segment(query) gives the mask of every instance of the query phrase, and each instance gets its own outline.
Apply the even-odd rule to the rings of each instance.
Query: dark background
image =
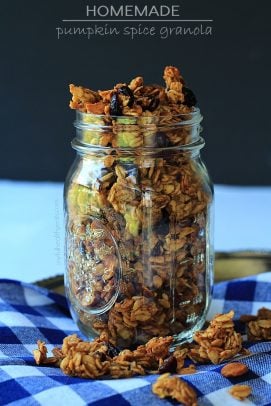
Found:
[[[270,75],[271,70],[270,41],[270,26],[271,4],[270,0],[231,0],[221,2],[216,0],[197,0],[163,1],[162,4],[181,4],[183,19],[214,19],[212,37],[175,37],[165,40],[151,37],[132,40],[124,37],[116,38],[105,38],[95,37],[91,39],[72,37],[57,40],[56,27],[63,26],[62,19],[85,18],[85,4],[91,5],[96,2],[82,0],[12,1],[2,0],[1,5],[1,62],[0,67],[1,89],[1,136],[0,178],[63,181],[74,156],[70,143],[74,133],[72,125],[75,113],[68,108],[69,96],[68,83],[81,84],[95,89],[110,88],[115,83],[128,81],[135,76],[143,75],[147,83],[161,82],[163,67],[170,64],[179,66],[188,85],[196,93],[204,118],[204,135],[206,142],[203,157],[215,183],[271,185],[271,176]],[[137,5],[152,4],[147,1],[137,1]],[[113,5],[122,4],[114,0]],[[109,4],[104,1],[95,4]],[[132,1],[123,4],[136,4]],[[152,2],[157,6],[160,2]]]

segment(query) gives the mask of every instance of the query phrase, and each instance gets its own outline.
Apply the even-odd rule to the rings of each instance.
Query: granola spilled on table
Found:
[[[193,348],[190,353],[191,358],[199,362],[207,362],[211,361],[214,365],[220,363],[238,354],[242,348],[242,339],[241,334],[236,332],[234,328],[233,316],[235,311],[231,310],[228,314],[218,314],[211,322],[206,330],[196,332],[193,338],[198,345]]]
[[[170,397],[186,405],[197,405],[197,396],[193,388],[180,378],[171,374],[188,375],[196,372],[196,365],[207,362],[220,363],[233,358],[237,355],[247,353],[242,347],[242,338],[235,332],[232,320],[234,312],[230,310],[229,314],[217,314],[205,330],[195,332],[193,342],[184,344],[170,352],[170,348],[173,341],[173,336],[151,338],[145,345],[140,345],[133,350],[125,349],[121,351],[111,343],[107,333],[103,333],[91,342],[84,341],[75,334],[65,337],[61,348],[57,347],[52,350],[53,357],[47,357],[47,349],[45,343],[39,340],[37,349],[33,351],[34,359],[38,365],[47,365],[58,366],[66,375],[90,379],[98,379],[102,377],[121,378],[129,378],[136,375],[157,374],[162,374],[152,386],[153,393],[161,398]],[[240,377],[248,372],[247,366],[240,362],[230,362],[221,368],[221,374],[227,378]],[[242,400],[249,396],[252,389],[246,385],[234,385],[229,390],[230,394],[237,399]],[[215,358],[209,353],[213,352],[217,354]],[[190,364],[184,365],[185,360],[189,360]]]
[[[264,307],[259,309],[256,316],[250,315],[243,315],[240,317],[240,321],[246,323],[247,332],[248,340],[252,341],[267,340],[271,340],[271,310]]]
[[[229,340],[229,334],[234,335],[235,332],[233,327],[228,327],[226,332],[226,323],[232,319],[233,311],[230,314],[218,315],[211,321],[209,326],[205,330],[196,332],[192,343],[176,347],[174,351],[170,352],[170,348],[173,342],[173,336],[159,337],[154,337],[145,344],[139,346],[133,350],[127,349],[121,350],[112,344],[107,333],[103,333],[91,342],[82,340],[75,334],[65,337],[61,348],[56,347],[52,351],[54,356],[47,358],[47,349],[44,342],[38,341],[38,349],[33,351],[35,361],[38,365],[51,363],[59,366],[65,374],[75,376],[86,378],[97,378],[101,376],[108,375],[114,378],[125,378],[137,375],[144,375],[150,373],[158,373],[162,374],[167,373],[189,374],[197,372],[195,363],[215,362],[210,358],[206,360],[200,351],[201,356],[196,359],[195,355],[198,351],[198,345],[199,335],[204,336],[210,336],[210,341],[208,344],[208,351],[217,350],[218,339],[212,341],[210,332],[214,324],[217,326],[219,318],[224,325],[220,323],[219,328],[220,352],[223,345],[227,348],[227,359],[232,358],[237,354],[242,352],[242,342],[240,337],[240,344],[237,352],[234,340]],[[227,370],[225,376],[238,376],[247,371],[245,365],[238,363],[233,363],[223,368]],[[219,356],[217,363],[223,362],[226,357]],[[190,359],[190,364],[184,367],[185,360]]]
[[[199,134],[201,118],[193,92],[186,85],[177,67],[167,66],[164,71],[165,86],[145,84],[142,77],[137,77],[128,84],[124,83],[116,84],[112,90],[94,91],[80,86],[70,85],[72,96],[70,107],[77,110],[77,137],[74,143],[81,155],[66,187],[67,217],[67,262],[66,289],[73,315],[82,331],[90,338],[105,332],[112,344],[126,348],[145,343],[153,337],[171,335],[185,337],[191,336],[194,328],[202,326],[209,303],[211,276],[210,207],[212,199],[212,191],[206,170],[197,153],[204,144],[200,142]]]
[[[192,387],[188,385],[185,381],[176,376],[171,376],[167,373],[160,376],[157,380],[152,386],[153,393],[157,395],[161,398],[169,397],[181,403],[186,406],[197,406],[197,397],[196,393]]]
[[[140,345],[134,350],[125,349],[121,351],[110,343],[107,334],[103,333],[97,338],[90,342],[84,341],[75,334],[65,337],[61,348],[56,347],[52,351],[54,356],[47,358],[47,349],[44,342],[38,341],[38,348],[32,352],[37,365],[44,365],[51,364],[60,367],[63,372],[68,375],[84,378],[98,378],[105,375],[109,375],[113,378],[127,378],[136,375],[144,375],[148,373],[157,372],[164,359],[169,356],[169,348],[173,341],[173,337],[156,337],[152,339],[144,345]]]

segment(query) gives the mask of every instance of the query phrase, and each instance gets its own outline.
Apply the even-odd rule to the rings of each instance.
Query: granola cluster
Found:
[[[35,361],[39,365],[54,365],[60,367],[63,373],[72,376],[91,379],[98,379],[104,376],[109,376],[113,378],[129,378],[136,375],[143,375],[155,373],[162,374],[152,386],[153,392],[161,398],[169,397],[176,400],[185,405],[192,406],[197,404],[197,396],[193,388],[177,376],[170,375],[169,373],[183,375],[196,373],[196,364],[210,362],[217,364],[222,362],[226,359],[234,358],[238,353],[242,354],[246,353],[242,346],[241,337],[235,331],[232,323],[233,311],[226,314],[217,314],[205,330],[196,332],[192,343],[183,344],[170,353],[170,348],[173,343],[173,336],[151,338],[145,345],[140,345],[133,350],[128,349],[120,350],[110,342],[108,334],[104,333],[91,342],[84,341],[75,334],[65,337],[61,348],[56,347],[52,350],[53,356],[47,358],[47,349],[44,342],[38,341],[38,349],[33,351]],[[248,372],[248,367],[240,362],[230,362],[222,367],[221,374],[225,377],[233,378],[242,376]],[[251,388],[246,385],[234,385],[229,391],[233,397],[241,400],[246,398],[251,392]],[[215,358],[209,354],[213,351],[220,355]],[[200,351],[198,343],[200,341],[202,347]],[[191,364],[184,366],[185,360]],[[200,353],[199,358],[194,355]],[[229,351],[222,355],[223,351]],[[205,347],[206,353],[202,352]],[[238,345],[235,344],[238,339]],[[234,339],[231,337],[239,337]],[[219,352],[217,349],[219,344]]]
[[[267,340],[271,340],[271,310],[263,307],[264,308],[259,309],[256,316],[252,315],[242,315],[239,321],[246,323],[248,340],[252,341]]]
[[[66,281],[67,295],[72,306],[72,312],[82,330],[92,338],[106,331],[112,344],[125,348],[145,343],[154,336],[180,335],[185,336],[196,326],[203,323],[209,300],[210,272],[212,267],[209,235],[212,192],[206,171],[199,158],[197,147],[190,147],[199,137],[199,121],[193,124],[195,98],[192,92],[184,86],[184,80],[176,67],[166,67],[164,73],[165,87],[154,85],[144,85],[142,77],[137,77],[128,84],[118,84],[112,90],[95,92],[84,88],[71,85],[72,99],[70,107],[78,110],[77,139],[82,148],[88,145],[88,150],[80,160],[66,187],[67,205],[67,270]],[[188,149],[179,149],[180,145]],[[139,149],[144,146],[144,153]]]
[[[193,373],[197,371],[194,363],[205,363],[206,359],[202,357],[196,359],[194,350],[198,351],[198,346],[197,342],[199,335],[204,336],[211,336],[210,332],[214,325],[217,326],[217,320],[224,319],[224,327],[220,326],[220,340],[224,342],[227,347],[228,353],[227,359],[233,357],[242,351],[242,341],[240,336],[240,344],[237,352],[234,340],[228,340],[229,332],[225,326],[226,320],[231,321],[233,311],[228,314],[216,316],[205,330],[197,332],[193,335],[194,342],[177,347],[170,354],[170,348],[173,343],[173,336],[159,337],[153,337],[145,345],[139,345],[135,350],[125,349],[121,351],[115,346],[110,341],[109,335],[104,332],[98,337],[91,342],[82,340],[75,334],[68,336],[64,338],[62,348],[53,348],[53,357],[47,357],[47,349],[44,342],[38,341],[38,348],[33,352],[35,360],[37,364],[54,364],[59,365],[63,372],[69,375],[78,376],[86,378],[96,378],[103,375],[109,375],[115,378],[129,377],[140,374],[142,375],[153,372],[162,374],[170,372],[181,374]],[[229,364],[230,371],[240,368],[240,364]],[[221,356],[218,361],[210,358],[208,362],[219,363],[226,359]],[[185,359],[190,359],[193,363],[185,367],[184,366]],[[217,347],[211,342],[209,348],[215,350]],[[231,326],[231,334],[237,334]]]
[[[146,373],[157,372],[159,367],[165,358],[169,356],[169,349],[174,338],[168,337],[153,338],[145,345],[138,346],[134,351],[127,349],[121,351],[110,343],[107,336],[104,332],[100,337],[91,342],[84,341],[75,334],[65,337],[61,348],[53,348],[53,357],[47,357],[47,349],[44,342],[38,341],[38,349],[33,351],[35,361],[39,365],[53,364],[60,367],[63,372],[68,375],[84,378],[98,378],[105,375],[109,375],[113,378],[127,378],[136,375],[145,375]]]
[[[172,66],[167,66],[164,71],[165,88],[158,85],[148,85],[144,84],[143,77],[140,76],[133,79],[129,84],[123,83],[116,84],[113,89],[100,91],[96,91],[90,90],[81,86],[70,85],[70,91],[72,95],[72,99],[70,103],[70,107],[85,113],[89,113],[99,115],[124,116],[172,116],[178,113],[186,113],[191,111],[191,107],[195,106],[197,102],[193,92],[185,86],[184,80],[177,68]]]
[[[230,313],[217,315],[211,322],[206,330],[195,332],[194,339],[198,345],[191,350],[191,357],[198,362],[207,362],[211,361],[214,365],[220,363],[235,356],[241,351],[242,345],[242,339],[241,334],[236,332],[234,328],[234,324],[233,319],[234,313],[231,309]]]
[[[198,140],[201,118],[199,110],[195,106],[197,102],[196,98],[192,91],[185,86],[184,80],[176,67],[167,66],[164,71],[165,87],[158,85],[145,85],[142,77],[137,77],[128,84],[122,83],[115,85],[112,90],[95,91],[71,84],[70,89],[72,96],[70,107],[76,110],[77,116],[76,126],[78,139],[86,144],[115,148],[134,148],[143,147],[166,148],[176,146],[182,146],[192,142]],[[105,162],[109,167],[113,164],[112,155]]]
[[[184,381],[176,376],[172,376],[168,373],[160,376],[154,384],[153,383],[152,389],[153,393],[157,395],[161,398],[170,397],[176,400],[186,406],[197,406],[197,397],[196,393],[193,388]]]

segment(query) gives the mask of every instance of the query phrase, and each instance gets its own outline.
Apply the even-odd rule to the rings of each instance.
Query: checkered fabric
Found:
[[[124,406],[128,405],[139,406],[166,405],[175,404],[168,400],[162,400],[152,394],[151,385],[156,379],[155,375],[114,380],[110,379],[98,380],[88,380],[66,376],[58,368],[35,365],[32,354],[38,339],[43,340],[48,344],[48,349],[61,344],[64,337],[78,331],[69,314],[64,297],[32,285],[9,280],[0,280],[0,405],[52,405],[78,406],[91,404],[99,406],[114,405]],[[271,405],[271,342],[248,343],[248,348],[254,353],[250,356],[243,357],[241,361],[249,367],[250,372],[241,378],[228,379],[219,374],[222,366],[208,365],[197,367],[197,374],[181,376],[197,390],[199,405],[216,405],[220,406],[249,405]],[[226,312],[233,308],[236,313],[236,319],[243,313],[255,314],[261,306],[271,307],[271,272],[256,276],[217,284],[214,289],[214,297],[209,314],[210,319],[215,313]],[[231,397],[228,392],[229,386],[238,383],[249,384],[252,388],[252,393],[246,401],[240,402]]]

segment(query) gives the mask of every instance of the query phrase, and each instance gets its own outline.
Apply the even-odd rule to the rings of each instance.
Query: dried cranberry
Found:
[[[127,86],[123,86],[119,88],[118,91],[119,94],[123,94],[124,96],[128,96],[129,98],[128,106],[131,107],[133,105],[134,101],[134,95],[131,89]]]
[[[108,348],[107,352],[110,357],[112,358],[118,355],[120,351],[119,350],[118,348],[114,346],[110,343],[109,342],[107,343],[106,344]]]
[[[95,354],[99,356],[101,362],[107,361],[106,360],[106,354],[102,352],[98,351],[97,350]]]
[[[118,116],[122,114],[122,110],[119,102],[118,97],[116,93],[114,93],[111,98],[110,103],[110,114],[114,116]]]
[[[163,363],[159,368],[159,373],[161,373],[161,374],[169,372],[174,373],[176,372],[177,364],[177,359],[175,358],[176,357],[172,355],[165,359]]]
[[[148,108],[148,110],[152,112],[157,108],[160,102],[159,98],[157,98],[153,96],[152,95]]]
[[[188,87],[183,87],[184,100],[184,104],[188,106],[188,107],[192,107],[196,105],[197,104],[197,100],[194,94],[191,89],[187,88]]]
[[[159,148],[165,147],[169,147],[171,144],[166,135],[164,132],[157,132],[156,135],[156,143],[157,147],[161,147]]]
[[[155,228],[156,233],[162,235],[167,235],[169,232],[170,220],[168,212],[164,209],[161,210],[162,214],[162,217],[159,223]]]
[[[161,241],[158,241],[156,245],[154,247],[151,252],[151,256],[160,256],[162,251],[162,247],[163,245]]]

